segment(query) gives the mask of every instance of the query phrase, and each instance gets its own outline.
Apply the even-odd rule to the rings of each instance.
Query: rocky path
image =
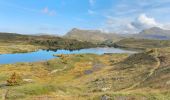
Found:
[[[152,76],[156,70],[160,67],[161,63],[160,59],[157,57],[155,57],[156,63],[155,67],[152,69],[150,71],[146,78],[145,78],[142,80],[134,84],[128,88],[122,90],[125,91],[130,90],[138,86],[142,83],[144,82]]]

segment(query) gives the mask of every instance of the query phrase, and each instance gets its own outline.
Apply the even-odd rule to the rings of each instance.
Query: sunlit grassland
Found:
[[[20,98],[20,95],[24,98],[28,96],[35,95],[39,95],[48,94],[47,91],[50,93],[52,92],[55,94],[59,92],[69,95],[69,94],[73,95],[78,94],[80,94],[82,90],[86,91],[86,87],[83,87],[84,82],[80,83],[79,78],[80,80],[84,76],[88,78],[88,73],[87,75],[83,72],[87,70],[92,70],[93,64],[97,63],[101,63],[102,67],[106,65],[107,63],[109,66],[109,61],[105,63],[106,59],[112,58],[113,59],[112,57],[108,57],[111,55],[106,55],[100,56],[92,54],[84,54],[80,55],[64,55],[66,59],[67,57],[67,62],[66,64],[62,62],[62,59],[58,58],[50,60],[45,62],[29,63],[21,63],[15,64],[1,65],[0,70],[0,76],[1,74],[0,80],[1,84],[5,84],[10,75],[14,72],[18,73],[22,78],[23,79],[31,79],[34,81],[30,83],[24,83],[18,86],[10,87],[6,87],[6,88],[11,90],[11,93],[9,93],[9,98],[15,98],[12,96],[17,96],[17,98]],[[59,70],[59,71],[54,72],[56,73],[50,73],[55,70]],[[124,54],[120,54],[125,57],[128,55]],[[105,59],[103,62],[102,58],[102,56],[104,60]],[[51,87],[53,88],[51,90],[50,86]],[[47,87],[45,86],[49,86],[49,88]],[[3,92],[4,88],[3,90],[0,92]],[[62,70],[59,69],[64,69]]]
[[[168,66],[169,62],[169,48],[160,49],[150,50],[140,53],[131,55],[127,54],[106,54],[102,55],[88,54],[83,54],[61,55],[55,55],[59,57],[48,61],[32,63],[20,63],[14,64],[0,65],[0,83],[1,85],[5,84],[10,75],[14,72],[18,73],[23,79],[30,79],[32,82],[23,82],[16,86],[1,86],[0,93],[4,93],[5,90],[9,89],[8,98],[10,100],[26,100],[44,98],[55,100],[57,99],[70,100],[98,100],[105,96],[113,99],[134,99],[141,100],[139,99],[158,100],[163,100],[166,98],[170,98],[169,90],[166,88],[170,88],[164,83],[168,82],[169,77],[167,76],[170,74],[164,74],[164,65]],[[162,67],[155,69],[158,63],[157,58],[161,58],[166,57],[166,63],[159,63]],[[157,78],[160,74],[163,77],[159,77],[165,81],[157,81]],[[152,86],[148,85],[152,83]],[[147,81],[144,80],[147,78]],[[164,86],[161,85],[164,84]]]
[[[43,47],[31,45],[26,43],[16,43],[18,44],[14,43],[5,43],[1,42],[0,45],[0,54],[15,53],[21,53],[30,52],[37,51],[39,49],[43,48]]]

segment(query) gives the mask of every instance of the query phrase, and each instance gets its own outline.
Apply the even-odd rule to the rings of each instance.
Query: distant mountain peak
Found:
[[[99,31],[101,30],[89,30],[85,29],[73,28],[70,32],[83,31],[89,32],[93,32],[104,33],[104,32]],[[69,32],[68,31],[68,33],[69,33]]]
[[[102,32],[99,30],[87,30],[75,28],[72,29],[72,30],[67,33],[64,37],[69,38],[75,39],[83,41],[95,42],[99,42],[104,41],[110,39],[116,40],[120,38],[120,36],[116,34],[111,34]]]
[[[74,28],[70,31],[79,31],[81,29],[75,28]]]
[[[153,28],[146,29],[139,33],[142,34],[170,34],[170,30],[166,30],[159,27],[151,27]]]
[[[164,30],[162,28],[158,27],[153,27],[149,29],[153,30]]]
[[[135,37],[139,38],[150,39],[157,39],[166,40],[170,39],[170,30],[166,30],[159,27],[151,27],[153,28],[146,29],[142,31],[138,34],[137,33]]]

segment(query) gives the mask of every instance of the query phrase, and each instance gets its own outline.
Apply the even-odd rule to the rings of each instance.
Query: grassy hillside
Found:
[[[170,59],[170,48],[163,48],[161,49],[151,49],[144,52],[131,55],[125,54],[108,54],[102,55],[88,54],[66,55],[58,55],[60,58],[53,59],[45,62],[29,63],[22,63],[6,65],[1,65],[0,70],[0,92],[1,94],[8,90],[7,98],[10,100],[24,100],[37,99],[41,98],[42,100],[46,99],[59,100],[99,100],[105,98],[109,98],[112,100],[121,100],[122,98],[126,100],[142,100],[140,99],[149,100],[166,100],[170,99],[170,87],[169,83],[170,77],[169,73]],[[20,76],[22,80],[18,85],[10,86],[5,86],[6,82],[10,76],[14,71]]]
[[[158,40],[136,39],[130,38],[121,40],[115,43],[111,41],[107,40],[103,42],[103,45],[107,45],[120,47],[130,49],[139,49],[144,51],[139,53],[133,54],[106,54],[102,55],[90,54],[83,54],[61,55],[55,55],[60,58],[52,59],[48,61],[31,63],[20,63],[14,64],[0,65],[0,94],[8,100],[28,100],[32,99],[39,100],[39,99],[43,100],[47,99],[56,100],[105,100],[109,99],[112,100],[123,100],[121,99],[130,100],[170,100],[170,69],[170,41],[166,40]],[[72,39],[64,39],[59,37],[45,36],[34,36],[14,34],[6,34],[1,34],[0,53],[19,52],[27,52],[32,50],[36,50],[41,48],[50,49],[56,49],[60,48],[69,49],[74,49],[97,46],[91,43],[79,41]]]
[[[154,28],[146,29],[142,31],[138,34],[133,35],[133,37],[137,38],[150,39],[154,39],[165,40],[169,40],[170,38],[170,30],[167,30],[156,27],[152,27]]]
[[[72,39],[67,39],[59,37],[49,36],[48,35],[44,36],[40,36],[24,35],[17,34],[11,33],[0,33],[0,54],[5,53],[9,53],[26,52],[35,51],[39,49],[50,49],[54,50],[59,49],[71,49],[69,50],[85,48],[95,47],[98,45],[89,42],[85,42]]]
[[[170,40],[157,40],[143,39],[142,39],[129,38],[125,39],[119,41],[114,44],[116,46],[114,47],[119,47],[129,49],[139,49],[143,50],[149,48],[157,48],[170,47]]]

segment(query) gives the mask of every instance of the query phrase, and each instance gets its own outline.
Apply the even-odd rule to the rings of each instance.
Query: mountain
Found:
[[[0,43],[3,44],[7,45],[8,46],[10,42],[10,45],[29,45],[37,47],[42,47],[39,49],[48,49],[52,50],[63,49],[72,50],[76,49],[89,48],[96,47],[97,45],[90,42],[84,41],[80,41],[73,39],[68,39],[61,37],[54,36],[48,35],[42,35],[38,36],[32,35],[25,35],[14,33],[4,33],[0,32]]]
[[[138,38],[151,39],[155,39],[166,40],[170,39],[170,30],[166,30],[156,27],[155,27],[148,29],[144,30],[138,34],[134,35],[134,37]]]
[[[139,39],[135,38],[127,38],[123,39],[114,43],[115,48],[116,47],[130,49],[137,49],[144,50],[148,48],[159,48],[170,47],[170,40],[165,40],[151,39],[141,39],[137,38]]]
[[[0,32],[0,38],[4,39],[2,38],[6,37],[10,37],[21,36],[21,34],[14,33],[10,33]]]
[[[83,30],[75,28],[73,29],[64,36],[65,38],[69,38],[78,40],[82,41],[95,42],[102,42],[107,40],[111,40],[116,41],[120,40],[122,37],[117,34],[111,33],[109,34],[102,32],[98,30]]]
[[[15,42],[19,40],[19,41],[23,40],[21,41],[25,41],[28,36],[26,35],[24,35],[16,33],[12,33],[0,32],[0,41],[7,41],[5,42],[11,41],[15,41]]]

